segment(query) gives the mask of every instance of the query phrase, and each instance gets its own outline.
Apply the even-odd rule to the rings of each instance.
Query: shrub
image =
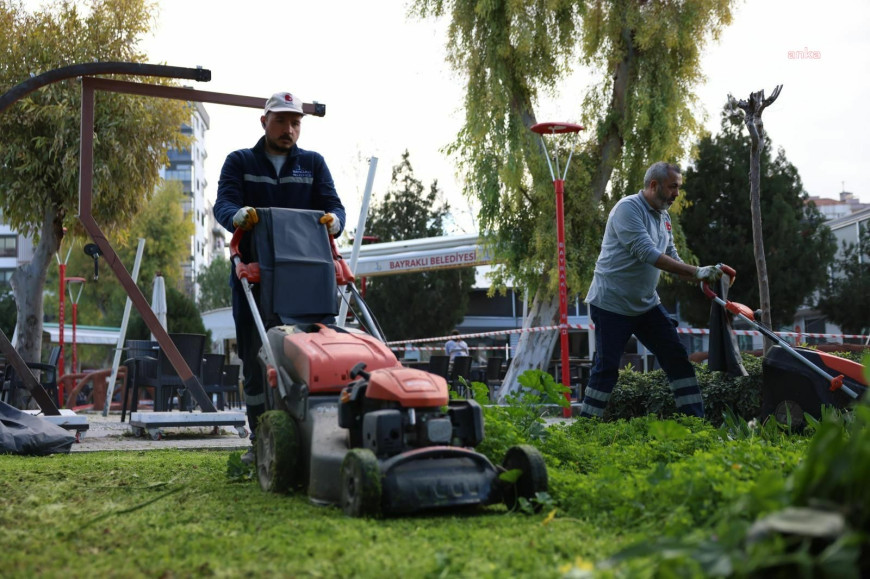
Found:
[[[724,414],[729,411],[747,420],[759,417],[761,402],[762,360],[754,356],[743,354],[743,363],[749,375],[744,377],[729,376],[721,372],[712,372],[704,365],[694,364],[705,406],[706,418],[717,427],[722,424]],[[604,416],[605,421],[627,419],[652,414],[660,418],[670,418],[676,415],[676,408],[665,373],[661,370],[644,373],[636,372],[629,367],[621,371]]]

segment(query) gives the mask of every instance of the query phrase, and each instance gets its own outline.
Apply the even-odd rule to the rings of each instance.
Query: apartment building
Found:
[[[213,255],[223,255],[225,241],[222,230],[214,220],[211,203],[205,198],[208,184],[205,174],[204,165],[207,157],[206,134],[210,126],[210,117],[201,102],[190,103],[192,110],[190,121],[182,126],[182,133],[193,137],[193,141],[189,148],[184,150],[169,150],[169,166],[161,170],[161,176],[168,181],[176,181],[180,183],[185,196],[183,208],[186,216],[194,222],[194,232],[190,239],[190,250],[187,260],[182,264],[185,291],[193,300],[198,300],[200,291],[197,277],[211,261]]]

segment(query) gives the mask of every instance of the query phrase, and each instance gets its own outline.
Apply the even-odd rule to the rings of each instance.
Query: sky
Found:
[[[446,23],[408,17],[406,0],[296,2],[255,0],[229,5],[208,0],[160,0],[153,34],[140,45],[154,63],[211,69],[212,82],[193,84],[196,89],[266,98],[276,91],[290,91],[305,101],[326,103],[326,117],[306,117],[298,146],[324,154],[348,213],[348,227],[356,227],[371,157],[378,159],[374,188],[375,200],[388,189],[392,170],[407,148],[416,176],[428,186],[435,178],[456,213],[452,232],[473,233],[477,228],[455,172],[455,162],[442,152],[455,138],[462,125],[463,80],[445,62]],[[762,116],[769,139],[798,169],[808,194],[835,199],[844,188],[870,204],[870,109],[863,101],[870,92],[870,0],[737,0],[732,24],[706,48],[702,64],[707,81],[696,90],[710,132],[719,131],[719,113],[729,93],[741,100],[760,89],[769,95],[777,84],[784,85],[780,97]],[[227,154],[236,149],[253,146],[262,134],[258,110],[208,104],[210,130],[206,136],[208,197],[215,198],[220,169]],[[545,97],[536,105],[537,121],[576,121],[579,115],[579,104],[590,79],[579,72],[565,82],[563,92]],[[818,58],[793,58],[797,51],[813,53]]]

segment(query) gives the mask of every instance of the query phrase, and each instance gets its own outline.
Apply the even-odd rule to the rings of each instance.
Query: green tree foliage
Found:
[[[36,240],[33,261],[18,268],[11,279],[18,309],[19,351],[28,361],[38,359],[42,334],[43,294],[46,275],[68,227],[70,232],[82,231],[76,219],[78,197],[80,104],[81,88],[74,79],[49,85],[24,97],[0,116],[0,134],[4,135],[0,158],[0,210],[9,226],[22,233],[33,234]],[[137,43],[151,26],[151,4],[144,0],[91,0],[86,3],[62,1],[35,12],[27,12],[20,2],[0,0],[0,92],[5,92],[32,76],[71,64],[99,61],[146,62],[146,56],[137,49]],[[158,168],[167,161],[167,148],[185,146],[179,128],[189,115],[181,102],[100,92],[96,97],[94,167],[94,217],[105,233],[115,233],[137,215],[158,183]],[[163,81],[151,78],[147,82],[158,83]]]
[[[375,313],[387,337],[392,340],[407,339],[445,335],[462,320],[468,301],[468,295],[474,280],[473,268],[439,270],[371,278],[367,286],[366,301]],[[395,241],[440,236],[444,234],[444,220],[449,212],[449,205],[442,201],[436,180],[425,192],[422,182],[415,178],[407,150],[403,155],[401,164],[393,167],[391,186],[382,203],[373,205],[366,234],[377,236],[380,242]]]
[[[229,285],[230,263],[223,255],[215,256],[211,263],[203,269],[198,278],[200,286],[200,296],[199,307],[203,312],[219,308],[230,307],[232,302],[231,289]]]
[[[753,250],[751,214],[749,206],[749,179],[750,143],[740,122],[723,113],[722,130],[717,136],[704,136],[698,144],[695,162],[685,173],[682,225],[690,249],[704,263],[726,263],[737,271],[736,281],[729,291],[729,299],[757,308],[759,304],[757,276]],[[813,205],[809,205],[798,172],[780,149],[774,158],[769,138],[761,152],[761,200],[764,240],[772,302],[772,317],[774,328],[791,322],[796,310],[825,284],[827,266],[833,257],[836,248],[832,235],[821,214]],[[695,325],[706,326],[709,321],[710,303],[695,285],[673,284],[667,289],[677,293],[683,317]]]
[[[137,285],[150,303],[154,276],[159,272],[164,276],[167,284],[179,290],[183,289],[183,273],[181,264],[189,259],[190,249],[190,238],[194,231],[193,223],[183,210],[182,205],[185,197],[178,182],[163,182],[154,193],[149,203],[145,205],[131,226],[120,235],[115,250],[128,271],[132,273],[139,238],[146,239]],[[99,281],[93,282],[93,260],[82,251],[84,241],[79,238],[68,240],[73,245],[66,268],[66,277],[83,277],[87,280],[80,299],[79,318],[82,324],[101,326],[120,326],[127,294],[109,266],[100,258]],[[57,321],[57,293],[52,293],[45,301],[46,319]],[[47,288],[56,288],[58,283],[58,272],[56,267],[51,267],[47,279]],[[66,259],[68,247],[65,243],[61,250],[61,259]]]
[[[819,310],[832,322],[838,325],[845,333],[862,334],[870,327],[870,239],[866,225],[861,225],[859,232],[859,243],[844,243],[842,253],[833,264],[833,275],[829,283],[825,288],[818,305]]]
[[[730,0],[687,0],[683,2],[643,2],[632,0],[517,2],[510,0],[416,0],[413,11],[421,17],[448,17],[448,59],[456,71],[467,79],[464,104],[465,122],[455,143],[447,147],[465,176],[465,195],[479,200],[481,234],[485,236],[500,264],[493,282],[502,287],[512,284],[527,288],[535,296],[526,322],[531,325],[550,325],[558,321],[558,267],[553,186],[540,144],[529,128],[539,120],[577,120],[587,128],[575,153],[565,186],[565,221],[568,294],[581,294],[590,282],[608,208],[618,198],[640,187],[644,169],[654,161],[683,159],[689,138],[700,129],[693,105],[693,87],[701,80],[700,57],[707,39],[715,38],[731,18]],[[590,71],[591,89],[557,119],[537,119],[535,109],[542,97],[557,93],[568,74],[581,66]],[[508,388],[516,388],[518,374],[529,368],[544,368],[556,344],[557,332],[523,334],[505,382]]]
[[[422,17],[449,17],[448,58],[455,69],[468,78],[465,100],[465,124],[449,152],[455,156],[466,177],[466,194],[479,200],[481,232],[493,243],[504,272],[500,280],[514,279],[534,289],[539,285],[542,266],[548,275],[549,296],[557,294],[554,193],[551,178],[536,137],[528,129],[536,120],[535,107],[542,96],[558,92],[568,73],[579,66],[589,67],[598,80],[573,111],[565,111],[565,116],[579,118],[587,129],[566,182],[566,228],[569,286],[575,294],[587,286],[599,247],[606,205],[639,187],[646,167],[654,161],[683,158],[688,138],[700,128],[693,109],[692,87],[701,79],[700,56],[705,40],[730,22],[730,3],[726,0],[692,0],[680,3],[642,2],[623,0],[587,3],[568,0],[522,3],[499,0],[484,3],[465,0],[417,0],[415,12]]]

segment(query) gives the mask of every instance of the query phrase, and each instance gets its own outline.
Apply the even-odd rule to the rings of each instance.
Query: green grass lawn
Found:
[[[811,431],[795,435],[773,423],[754,429],[737,420],[715,429],[709,422],[685,417],[664,421],[651,416],[605,423],[583,420],[543,428],[541,422],[519,420],[516,408],[487,410],[486,438],[478,449],[499,464],[508,446],[530,442],[540,449],[548,465],[549,493],[540,497],[541,513],[508,512],[502,505],[457,513],[386,519],[350,519],[338,508],[312,505],[303,494],[283,495],[262,493],[254,480],[235,481],[228,475],[229,451],[194,451],[100,452],[38,457],[0,456],[0,577],[698,577],[795,576],[859,577],[862,569],[870,571],[866,473],[870,465],[870,408],[860,407],[848,421],[835,416]],[[821,552],[811,540],[774,537],[747,542],[748,530],[757,520],[790,507],[816,504],[847,514],[848,531]]]
[[[599,536],[593,523],[563,517],[544,525],[546,514],[531,516],[506,512],[503,507],[490,507],[467,514],[380,520],[348,519],[339,508],[314,506],[304,497],[263,494],[255,482],[232,483],[226,478],[227,451],[168,451],[78,453],[41,458],[0,456],[0,542],[3,546],[2,577],[82,577],[89,576],[148,577],[231,576],[325,577],[560,576],[559,568],[582,555],[595,558],[602,548],[612,551],[615,536]]]

